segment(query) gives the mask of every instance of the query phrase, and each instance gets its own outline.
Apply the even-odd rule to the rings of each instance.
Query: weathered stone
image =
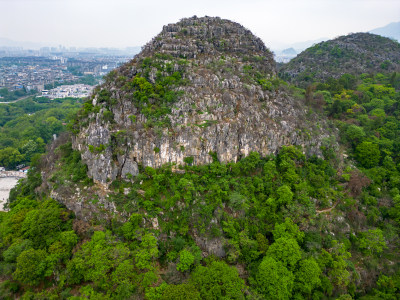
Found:
[[[98,103],[96,94],[93,103],[97,106],[101,106],[99,113],[92,115],[88,127],[81,127],[80,132],[73,140],[73,147],[81,151],[84,162],[88,165],[89,175],[96,181],[103,183],[111,182],[118,177],[125,178],[130,174],[134,176],[138,174],[138,164],[156,168],[168,163],[184,164],[185,157],[193,157],[193,164],[206,164],[212,162],[211,152],[215,153],[221,162],[236,161],[254,151],[259,152],[263,156],[277,152],[283,145],[302,145],[307,153],[320,155],[320,147],[324,138],[329,136],[324,121],[318,119],[315,114],[309,115],[300,102],[288,94],[284,88],[262,87],[262,80],[267,81],[276,75],[275,65],[272,54],[265,46],[262,41],[242,26],[231,21],[208,17],[200,18],[193,17],[164,27],[162,32],[145,46],[140,54],[132,61],[118,69],[114,78],[123,77],[129,80],[142,71],[140,63],[147,57],[154,58],[157,53],[172,55],[173,70],[181,70],[187,84],[175,88],[184,93],[171,107],[169,118],[172,124],[167,128],[146,128],[145,123],[147,119],[130,100],[133,96],[118,86],[117,80],[108,80],[102,87],[110,92],[116,103],[112,105]],[[106,108],[113,112],[113,123],[104,121],[102,116]],[[96,147],[103,145],[107,148],[100,153],[89,151],[89,145]],[[152,68],[147,79],[154,84],[157,74],[156,69]],[[186,58],[184,67],[176,62],[182,57]],[[131,114],[137,117],[134,123],[130,118]],[[120,138],[113,138],[113,134],[120,134]]]

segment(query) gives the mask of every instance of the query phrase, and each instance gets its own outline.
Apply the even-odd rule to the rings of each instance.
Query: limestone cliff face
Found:
[[[77,127],[78,133],[73,139],[73,147],[81,152],[83,160],[88,166],[89,176],[102,184],[118,178],[126,179],[139,173],[138,163],[144,166],[159,167],[166,163],[183,164],[187,163],[200,164],[210,163],[214,154],[221,162],[235,161],[255,150],[263,155],[274,153],[282,146],[291,144],[302,145],[308,154],[319,154],[323,138],[329,136],[324,122],[320,121],[296,100],[285,91],[285,87],[276,77],[275,63],[272,55],[260,39],[239,24],[226,20],[208,17],[200,18],[193,17],[164,27],[161,33],[148,43],[134,59],[110,74],[104,84],[97,89],[92,98],[92,103],[87,104]]]

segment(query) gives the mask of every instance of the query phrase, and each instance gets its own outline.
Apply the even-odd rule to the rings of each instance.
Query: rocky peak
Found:
[[[154,38],[144,48],[142,52],[142,56],[147,56],[153,53],[158,52],[172,55],[174,57],[196,58],[200,54],[217,55],[225,52],[230,54],[237,53],[259,55],[267,56],[272,61],[272,56],[262,41],[241,25],[237,23],[217,17],[207,17],[199,18],[195,17],[182,19],[180,22],[164,26],[162,32]]]
[[[133,60],[109,74],[104,84],[97,88],[90,103],[86,103],[75,126],[76,134],[73,140],[73,147],[81,152],[83,160],[87,163],[90,176],[96,181],[104,184],[117,178],[128,179],[138,174],[140,166],[159,167],[167,163],[179,165],[211,163],[215,159],[225,162],[237,160],[253,151],[266,155],[276,152],[281,146],[291,144],[302,145],[308,154],[319,154],[323,138],[328,136],[325,123],[312,114],[307,114],[308,110],[286,92],[284,84],[276,77],[275,64],[271,53],[259,38],[239,24],[218,18],[206,17],[202,18],[192,17],[164,27],[161,33],[151,40]]]

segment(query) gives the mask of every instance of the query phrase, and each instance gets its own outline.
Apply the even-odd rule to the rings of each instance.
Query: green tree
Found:
[[[347,252],[343,243],[340,243],[335,240],[334,239],[332,247],[328,250],[331,252],[328,252],[323,248],[318,262],[322,269],[327,268],[329,278],[332,283],[337,286],[342,288],[347,286],[350,282],[350,278],[351,274],[347,269],[348,265],[347,261],[352,255],[348,252]]]
[[[177,265],[177,270],[178,270],[183,272],[189,270],[192,265],[193,265],[195,258],[191,252],[186,249],[183,249],[179,254],[179,261]]]
[[[346,134],[346,138],[353,146],[358,144],[359,143],[364,139],[366,135],[363,128],[355,125],[350,125],[347,129],[345,133]]]
[[[83,280],[88,281],[93,281],[95,285],[104,288],[110,287],[110,275],[118,266],[129,258],[131,253],[129,249],[122,243],[117,241],[109,232],[95,231],[90,241],[83,244],[81,249],[74,255],[73,259],[68,262],[67,269],[68,281],[71,283],[78,283]]]
[[[376,143],[368,142],[364,141],[356,147],[356,152],[355,150],[357,160],[361,165],[362,166],[366,168],[371,168],[377,166],[380,160],[380,152],[379,147]]]
[[[400,275],[398,274],[396,275],[391,277],[383,275],[380,276],[377,282],[377,287],[374,291],[375,295],[380,299],[390,300],[399,298],[400,286]]]
[[[4,261],[7,262],[16,262],[17,257],[25,250],[32,248],[32,242],[29,240],[24,240],[17,238],[13,243],[13,244],[8,247],[3,253]]]
[[[22,252],[17,259],[17,265],[16,270],[13,274],[13,278],[21,282],[21,283],[33,286],[39,284],[44,278],[46,274],[47,269],[46,262],[46,251],[41,249],[37,250],[31,248]]]
[[[28,212],[22,224],[22,229],[23,237],[32,240],[34,247],[39,248],[44,248],[51,245],[57,238],[57,234],[64,229],[68,228],[61,218],[61,214],[63,210],[60,208],[59,204],[52,200],[47,200],[42,203],[38,209],[35,209]]]
[[[317,262],[312,258],[307,259],[299,261],[299,267],[295,273],[295,289],[301,292],[302,294],[310,296],[313,290],[321,285],[320,277],[322,272]]]
[[[229,266],[224,262],[213,261],[208,267],[198,266],[193,272],[190,281],[198,290],[200,293],[201,299],[244,299],[244,291],[245,287],[244,282],[239,276],[237,269]]]
[[[301,250],[298,244],[294,238],[281,237],[274,242],[269,248],[266,255],[273,258],[277,261],[280,261],[286,266],[290,269],[294,269],[295,265],[301,258]]]
[[[366,253],[370,254],[370,255],[382,253],[385,248],[387,248],[387,247],[383,233],[381,229],[370,229],[366,232],[365,232],[359,240],[360,245],[359,247]]]
[[[24,156],[16,149],[12,147],[7,147],[4,149],[0,150],[0,166],[3,166],[7,168],[12,169],[14,168],[24,160]]]
[[[276,261],[273,257],[265,256],[258,268],[255,280],[256,289],[260,294],[264,295],[265,299],[277,299],[282,300],[291,298],[294,284],[294,276],[292,272],[288,270],[285,266],[281,261]]]
[[[276,240],[282,237],[291,238],[295,238],[298,243],[302,243],[303,240],[305,235],[304,232],[300,231],[297,225],[293,222],[291,218],[285,218],[285,222],[280,224],[275,224],[275,227],[273,231],[273,235],[275,240]]]
[[[143,236],[139,247],[136,251],[135,255],[135,260],[136,266],[140,269],[146,269],[150,270],[153,269],[153,263],[152,265],[153,260],[157,258],[159,253],[158,250],[157,244],[157,240],[154,236],[153,234],[148,233]]]
[[[195,287],[194,285],[190,284],[180,284],[178,285],[169,285],[165,288],[161,297],[162,300],[184,300],[191,299],[195,300],[208,299],[206,298],[202,298],[199,292]]]
[[[280,205],[288,205],[292,202],[293,198],[293,194],[294,195],[289,186],[285,185],[279,187],[276,192],[278,196],[278,198],[277,200]]]

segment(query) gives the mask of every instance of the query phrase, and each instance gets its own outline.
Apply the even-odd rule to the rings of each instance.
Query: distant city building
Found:
[[[87,85],[83,84],[77,84],[73,85],[65,85],[49,90],[44,90],[42,91],[42,95],[43,97],[47,97],[51,99],[61,98],[65,98],[69,97],[74,98],[84,98],[89,96],[92,92],[94,87],[92,86]]]
[[[89,50],[81,50],[84,52],[68,52],[65,47],[61,46],[57,48],[44,47],[34,53],[28,52],[31,50],[25,50],[21,53],[22,49],[13,49],[13,52],[7,52],[3,58],[0,50],[0,88],[6,88],[11,91],[24,89],[27,93],[33,90],[40,92],[44,90],[45,86],[49,89],[55,85],[79,82],[84,76],[91,75],[98,78],[106,74],[131,58],[127,53],[110,49],[92,49],[94,52],[86,52]],[[71,50],[77,51],[77,48]]]

